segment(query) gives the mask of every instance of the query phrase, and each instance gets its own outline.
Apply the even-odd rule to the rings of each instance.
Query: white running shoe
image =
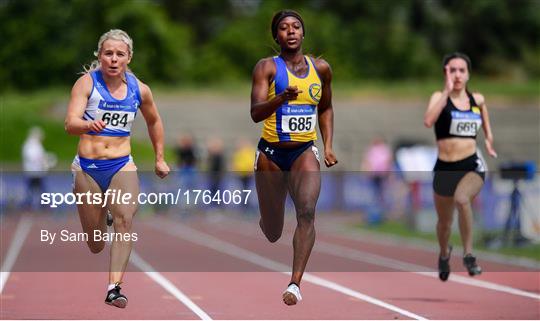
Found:
[[[295,284],[293,283],[288,286],[288,287],[283,293],[283,300],[285,304],[290,305],[294,305],[298,302],[302,300],[302,296],[301,296],[299,287]]]

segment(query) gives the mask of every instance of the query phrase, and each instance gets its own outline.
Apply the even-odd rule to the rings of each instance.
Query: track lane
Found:
[[[2,307],[1,319],[196,319],[197,315],[165,291],[146,275],[130,264],[122,286],[124,292],[129,297],[128,309],[119,309],[104,304],[108,275],[108,267],[109,245],[102,252],[96,255],[90,253],[84,242],[66,242],[50,245],[40,242],[40,229],[54,230],[66,228],[71,231],[80,231],[80,223],[74,218],[61,221],[34,217],[32,227],[12,270],[11,275],[0,298]]]
[[[377,319],[405,318],[403,315],[308,282],[303,282],[302,289],[305,300],[295,307],[287,307],[281,301],[281,294],[289,279],[285,273],[263,272],[269,270],[229,255],[170,235],[154,226],[158,221],[173,229],[176,224],[184,225],[183,221],[168,218],[154,217],[136,221],[135,228],[141,238],[134,247],[141,256],[212,318],[223,319],[360,319],[364,318]],[[60,247],[41,245],[38,234],[40,228],[58,229],[62,226],[80,231],[80,223],[73,218],[65,222],[42,219],[34,225],[15,265],[13,274],[6,286],[6,293],[1,297],[3,306],[7,307],[1,318],[35,318],[41,310],[41,315],[55,315],[59,318],[68,318],[170,319],[195,319],[200,318],[164,289],[133,265],[129,265],[124,288],[131,302],[126,310],[114,309],[103,304],[107,273],[102,270],[108,261],[108,248],[99,255],[91,254],[84,243],[65,244]],[[436,279],[402,272],[336,272],[336,270],[351,271],[350,266],[360,262],[326,253],[315,252],[308,268],[314,263],[321,271],[312,274],[343,285],[352,290],[367,294],[388,303],[427,318],[507,318],[538,319],[540,315],[535,310],[534,300],[522,298],[517,299],[492,291],[451,283],[444,284]],[[222,222],[212,223],[203,219],[186,220],[188,227],[265,256],[285,266],[289,265],[293,254],[288,234],[278,244],[269,244],[257,228],[245,227],[229,217]],[[61,261],[69,268],[85,266],[86,273],[58,272],[23,272],[30,266],[44,266],[37,261],[49,263],[49,270],[58,269]],[[319,232],[318,241],[356,248],[359,241],[334,236],[327,238]],[[27,294],[26,289],[36,287],[37,283],[44,290],[33,293],[24,307],[17,305],[21,296]],[[506,277],[511,284],[516,276],[500,273],[492,277],[497,280]],[[363,263],[362,271],[381,271],[380,267]],[[77,309],[81,303],[72,301],[75,296],[93,309]],[[521,276],[530,283],[531,278],[520,272]],[[287,221],[287,234],[292,231]],[[33,255],[44,251],[40,256]]]
[[[540,316],[538,310],[538,300],[520,297],[476,287],[465,286],[461,284],[452,282],[444,283],[435,278],[427,278],[421,275],[409,273],[350,273],[354,276],[348,282],[346,277],[341,277],[337,280],[359,291],[404,307],[427,317],[444,318],[450,313],[456,318],[514,318],[516,314],[514,307],[520,307],[519,316],[525,319],[536,318]],[[243,236],[231,231],[224,231],[224,224],[207,225],[204,230],[214,236],[229,241],[233,240],[237,244],[245,248],[256,252],[261,251],[261,247],[257,245],[256,237],[251,236],[242,241],[238,238]],[[331,261],[335,264],[339,262],[326,254],[314,253],[311,258],[315,259],[318,255],[323,260]],[[460,309],[451,308],[445,309],[445,302],[454,302],[462,305]],[[288,252],[289,242],[285,241],[277,243],[283,252]],[[349,275],[347,273],[323,272],[328,279],[333,280],[332,275]],[[291,259],[284,255],[280,255],[277,259],[285,262]],[[432,295],[437,298],[433,304],[428,298]],[[498,305],[496,309],[489,309],[494,302]],[[415,292],[419,299],[414,301]],[[271,253],[263,252],[275,256],[275,252]],[[413,296],[409,303],[407,298]],[[465,308],[471,306],[472,310]],[[341,269],[336,264],[336,269]],[[314,274],[320,275],[320,271]],[[379,275],[376,279],[373,275]],[[388,296],[390,294],[397,297]],[[238,228],[242,228],[235,224]]]
[[[314,249],[337,254],[341,252],[340,248],[345,247],[349,250],[358,251],[374,256],[373,261],[379,261],[377,266],[361,264],[348,271],[367,272],[387,271],[389,266],[401,266],[408,271],[423,272],[436,271],[436,252],[431,249],[427,249],[409,244],[397,244],[393,242],[386,242],[382,244],[373,239],[368,239],[347,233],[339,233],[333,228],[330,233],[327,229],[317,233],[317,238]],[[528,268],[494,262],[478,257],[485,272],[476,279],[511,287],[540,295],[540,271]],[[264,237],[259,231],[255,222],[247,222],[241,221],[236,218],[229,218],[229,220],[214,225],[217,229],[228,230],[237,234],[242,234],[253,238]],[[454,253],[451,265],[455,275],[468,276],[461,262],[459,254]],[[290,220],[286,224],[284,234],[291,238],[295,223]],[[376,258],[382,254],[382,260]],[[370,261],[366,256],[363,261]],[[205,224],[198,223],[199,228]],[[381,262],[385,260],[391,262]],[[392,271],[397,270],[392,267]]]
[[[385,319],[404,318],[404,316],[384,308],[358,300],[348,300],[346,295],[304,282],[303,289],[309,290],[311,299],[293,307],[286,307],[281,300],[281,294],[290,279],[286,274],[273,272],[249,272],[260,266],[231,256],[227,259],[242,263],[240,272],[221,272],[220,266],[211,267],[216,272],[160,272],[184,291],[213,318],[238,319],[250,319],[252,315],[257,319],[349,319],[352,313],[364,318]],[[150,238],[159,238],[160,242],[174,244],[179,247],[192,246],[192,242],[187,242],[157,228],[151,222],[151,228],[143,232]],[[157,270],[166,271],[170,270],[169,261],[156,261],[152,263]],[[340,309],[329,309],[327,302],[334,302]],[[209,254],[207,248],[205,254],[211,256],[220,252],[212,250]],[[231,267],[224,261],[224,267]],[[142,255],[145,250],[138,249]]]

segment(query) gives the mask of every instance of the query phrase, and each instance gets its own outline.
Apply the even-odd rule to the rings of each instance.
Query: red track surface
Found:
[[[392,264],[399,261],[426,268],[414,272],[427,272],[434,268],[435,254],[420,247],[397,247],[388,243],[352,238],[330,230],[318,232],[316,244],[308,267],[309,275],[302,284],[303,301],[297,306],[287,307],[281,301],[281,294],[290,279],[286,273],[292,259],[291,233],[295,223],[288,220],[282,240],[274,244],[268,243],[257,229],[256,220],[243,220],[221,216],[221,220],[191,219],[182,220],[158,217],[135,220],[135,229],[140,238],[133,247],[138,256],[158,272],[151,275],[140,271],[141,261],[132,260],[124,280],[123,290],[129,298],[128,308],[122,310],[104,305],[109,247],[97,255],[91,254],[83,242],[55,242],[52,246],[39,241],[41,228],[57,233],[64,229],[79,233],[81,229],[76,216],[67,219],[49,219],[34,215],[30,220],[32,224],[0,295],[0,319],[201,319],[201,313],[197,314],[172,292],[170,286],[182,293],[211,319],[407,319],[415,316],[431,319],[540,319],[540,272],[488,261],[479,257],[486,273],[472,280],[461,271],[459,253],[455,253],[452,263],[453,273],[449,282],[443,283],[428,273],[405,272]],[[21,219],[17,217],[3,217],[0,229],[0,255],[4,264]],[[501,290],[487,289],[486,284],[507,286]],[[393,260],[366,260],[371,255]],[[328,286],[316,284],[319,276]],[[478,286],[467,281],[487,281]],[[321,218],[326,226],[333,220]],[[155,278],[156,273],[163,280],[159,284]],[[460,277],[467,282],[456,282]],[[335,250],[332,246],[349,251]]]

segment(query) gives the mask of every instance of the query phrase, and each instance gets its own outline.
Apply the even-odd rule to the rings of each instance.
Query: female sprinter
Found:
[[[89,236],[87,243],[91,252],[98,253],[104,249],[105,241],[93,237],[96,232],[106,233],[106,213],[109,209],[113,217],[115,236],[122,235],[123,237],[114,237],[111,247],[108,292],[104,302],[123,309],[127,304],[127,297],[120,293],[120,284],[129,259],[132,246],[132,237],[125,237],[131,232],[132,219],[138,207],[136,201],[139,191],[137,169],[130,154],[130,130],[136,114],[140,110],[146,122],[155,153],[155,174],[163,179],[169,172],[169,168],[164,159],[164,141],[163,126],[149,87],[137,79],[128,69],[133,53],[133,41],[124,31],[117,29],[104,33],[98,41],[97,59],[76,82],[72,90],[65,123],[65,130],[72,135],[79,135],[78,151],[71,168],[74,173],[74,193],[84,193],[101,194],[103,200],[108,189],[131,194],[131,201],[126,204],[107,203],[105,208],[100,204],[87,203],[77,206],[83,230]]]
[[[254,122],[264,121],[262,136],[259,142],[255,160],[256,184],[261,215],[260,226],[267,239],[271,242],[275,242],[281,237],[284,221],[284,211],[286,195],[290,194],[296,210],[297,225],[293,240],[294,255],[292,276],[289,285],[283,294],[283,302],[288,305],[293,305],[301,300],[299,285],[315,240],[314,218],[316,205],[320,191],[320,169],[318,148],[313,144],[316,139],[316,124],[318,120],[324,144],[324,158],[327,168],[338,163],[332,148],[333,124],[333,112],[331,100],[331,69],[328,63],[322,59],[315,59],[303,54],[302,47],[305,31],[303,20],[299,14],[290,10],[284,10],[275,14],[272,20],[271,29],[274,40],[281,48],[279,56],[261,59],[254,68],[251,98],[251,116]]]
[[[486,149],[493,158],[497,156],[493,146],[493,137],[484,96],[479,93],[470,93],[467,88],[471,67],[470,59],[462,53],[453,53],[444,57],[443,64],[446,79],[443,91],[436,91],[431,97],[424,119],[425,126],[429,128],[435,125],[435,132],[438,148],[438,157],[434,170],[434,179],[433,183],[435,207],[438,215],[437,232],[440,249],[440,254],[438,263],[439,277],[442,281],[446,281],[450,273],[450,267],[449,262],[452,248],[449,241],[454,210],[456,206],[459,214],[459,227],[464,250],[463,263],[472,277],[483,272],[472,254],[472,234],[473,216],[471,204],[476,195],[481,191],[485,177],[485,169],[484,162],[477,154],[476,136],[482,126],[484,132]]]

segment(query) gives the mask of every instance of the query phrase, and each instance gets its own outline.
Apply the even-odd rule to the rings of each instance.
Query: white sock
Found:
[[[115,284],[109,284],[108,287],[107,291],[109,291],[115,288]]]

